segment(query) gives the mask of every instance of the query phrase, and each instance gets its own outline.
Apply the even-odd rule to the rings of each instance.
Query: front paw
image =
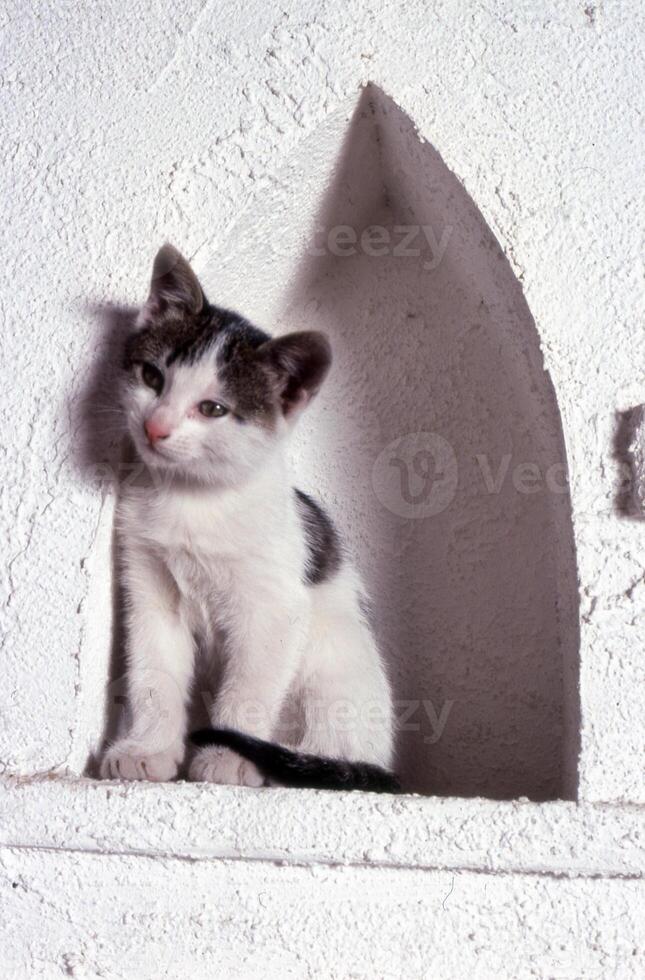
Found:
[[[189,773],[189,778],[194,781],[207,782],[230,785],[240,785],[258,787],[264,785],[265,780],[255,765],[226,747],[210,746],[199,750],[191,762]]]
[[[106,752],[101,763],[100,774],[102,778],[110,779],[143,780],[162,782],[173,780],[176,776],[183,756],[183,745],[175,744],[161,751],[154,747],[129,739],[122,739],[112,745]]]

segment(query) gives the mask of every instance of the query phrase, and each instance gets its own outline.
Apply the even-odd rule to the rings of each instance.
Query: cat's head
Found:
[[[235,313],[209,304],[189,263],[171,245],[163,245],[155,259],[149,297],[138,317],[135,331],[127,340],[124,359],[126,378],[124,405],[128,429],[138,454],[150,468],[184,475],[206,483],[234,486],[263,465],[281,443],[299,414],[317,392],[331,364],[330,344],[323,334],[311,331],[293,333],[274,339]]]

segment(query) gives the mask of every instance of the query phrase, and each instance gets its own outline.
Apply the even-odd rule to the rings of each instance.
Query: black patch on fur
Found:
[[[277,744],[269,742],[233,730],[219,729],[203,729],[190,734],[191,742],[200,747],[214,745],[228,747],[255,765],[269,779],[286,787],[337,790],[350,790],[359,789],[365,791],[395,793],[400,791],[400,785],[395,775],[390,771],[373,764],[325,758],[291,750]]]
[[[264,332],[238,316],[235,322],[227,326],[223,332],[223,340],[218,352],[218,371],[227,393],[232,397],[242,417],[258,420],[270,421],[274,419],[279,407],[278,391],[275,378],[265,362],[261,357],[256,356],[257,349],[271,338]]]
[[[198,315],[182,315],[172,311],[134,333],[126,342],[123,365],[127,372],[147,361],[168,367],[175,363],[194,364],[217,342],[222,342],[218,354],[218,371],[238,418],[273,419],[279,408],[279,399],[274,375],[263,360],[254,356],[256,349],[270,339],[270,335],[250,323],[236,312],[213,306],[204,299],[204,306]]]
[[[285,415],[304,405],[316,394],[331,364],[331,349],[326,336],[314,331],[301,331],[274,339],[233,311],[209,304],[199,283],[188,263],[171,245],[164,245],[155,260],[149,298],[143,310],[143,326],[126,342],[123,365],[131,373],[136,366],[148,361],[159,367],[169,367],[174,363],[195,364],[217,343],[217,371],[223,387],[223,393],[238,420],[252,419],[261,425],[272,427],[281,412]]]
[[[210,315],[205,325],[193,337],[176,346],[167,361],[168,366],[175,361],[190,364],[196,363],[216,340],[223,340],[224,346],[223,360],[230,360],[230,351],[240,344],[249,350],[253,350],[269,339],[269,335],[254,326],[237,313],[220,308],[208,306]]]
[[[254,347],[270,339],[269,335],[250,324],[235,312],[213,306],[206,302],[198,315],[179,315],[173,312],[142,328],[127,339],[124,356],[124,365],[127,369],[146,360],[164,360],[167,367],[176,361],[193,364],[224,334],[237,335],[248,343],[252,337]]]
[[[296,488],[295,492],[299,514],[306,538],[308,555],[305,572],[305,582],[313,585],[321,583],[332,577],[341,565],[342,553],[338,534],[330,518],[320,505],[307,494]]]
[[[184,353],[187,355],[198,346],[204,349],[207,344],[214,342],[219,332],[220,324],[218,312],[206,304],[200,314],[192,316],[178,315],[174,312],[165,316],[161,316],[152,323],[141,328],[128,338],[124,352],[124,366],[127,371],[146,361],[169,364]]]
[[[285,416],[307,403],[317,393],[331,365],[332,355],[329,341],[325,335],[316,331],[301,331],[288,334],[274,339],[265,349],[265,353],[268,365],[273,369],[279,389],[280,402]]]

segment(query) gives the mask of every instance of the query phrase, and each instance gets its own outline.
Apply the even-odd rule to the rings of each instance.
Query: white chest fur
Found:
[[[178,591],[181,603],[191,622],[202,632],[215,620],[221,620],[221,609],[235,602],[237,592],[253,589],[259,598],[270,586],[284,590],[299,585],[305,562],[304,543],[293,501],[293,491],[280,473],[272,472],[249,482],[242,492],[170,485],[163,487],[146,486],[127,489],[120,498],[118,509],[118,527],[121,544],[131,554],[138,552],[148,555],[167,569]]]

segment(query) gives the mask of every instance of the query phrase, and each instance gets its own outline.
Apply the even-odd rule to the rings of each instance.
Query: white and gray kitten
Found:
[[[393,719],[390,686],[364,612],[360,579],[340,547],[334,526],[319,505],[291,485],[284,448],[298,416],[318,391],[331,363],[330,344],[320,332],[300,332],[273,339],[237,314],[209,304],[188,262],[168,244],[155,258],[150,295],[125,346],[123,405],[129,437],[144,467],[143,476],[121,487],[116,518],[120,572],[126,598],[127,680],[131,730],[107,748],[100,767],[103,777],[162,781],[175,778],[187,752],[187,708],[197,657],[205,658],[219,678],[218,692],[208,710],[213,728],[194,733],[195,752],[188,770],[191,779],[227,784],[261,785],[267,782],[295,786],[392,790]],[[276,745],[286,710],[302,719],[298,737]]]

